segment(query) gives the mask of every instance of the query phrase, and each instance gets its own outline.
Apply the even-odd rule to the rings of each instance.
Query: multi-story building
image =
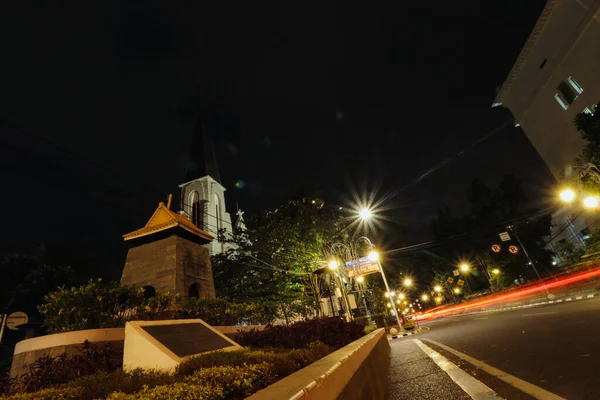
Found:
[[[519,124],[555,177],[560,180],[565,170],[573,165],[585,142],[573,123],[576,115],[583,112],[593,112],[593,106],[600,101],[600,0],[548,0],[546,5],[518,57],[513,67],[498,93],[493,106],[502,106],[509,109],[515,118],[515,123]],[[570,207],[557,212],[553,217],[554,225],[554,241],[569,240],[576,244],[582,243],[587,233],[587,227],[595,223],[595,216],[588,213],[575,219],[571,216],[580,212]]]

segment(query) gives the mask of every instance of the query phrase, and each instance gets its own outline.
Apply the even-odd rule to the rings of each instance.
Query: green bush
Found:
[[[83,399],[81,389],[76,387],[64,387],[60,388],[49,388],[38,391],[37,392],[16,394],[8,397],[1,396],[0,400],[64,400]]]
[[[107,397],[107,400],[211,400],[224,399],[222,386],[212,387],[205,385],[194,385],[186,383],[178,382],[170,385],[163,385],[152,387],[146,387],[142,390],[133,394],[127,394],[118,392],[114,393]]]
[[[45,318],[45,325],[50,333],[56,333],[87,329],[123,327],[127,321],[134,320],[193,319],[200,318],[213,325],[267,324],[276,317],[275,307],[269,303],[231,303],[221,299],[182,298],[178,295],[171,296],[168,292],[156,293],[155,297],[145,299],[141,288],[120,285],[116,283],[105,285],[99,279],[82,286],[69,288],[63,287],[46,295],[43,304],[37,308]]]
[[[267,326],[263,331],[251,330],[247,332],[239,332],[236,336],[236,341],[240,344],[244,346],[259,348],[271,347],[294,348],[306,348],[310,343],[319,341],[335,349],[340,348],[359,338],[364,335],[363,328],[360,324],[353,322],[347,322],[340,318],[316,318],[309,320],[303,321],[284,326]]]
[[[332,348],[321,343],[311,343],[308,348],[281,351],[273,349],[253,350],[248,349],[236,351],[225,352],[221,351],[209,353],[188,359],[178,367],[177,374],[182,376],[186,376],[191,374],[198,370],[215,366],[238,366],[264,363],[264,362],[272,364],[275,370],[275,375],[280,378],[284,377],[320,359],[333,351]]]
[[[20,393],[37,391],[41,389],[65,383],[76,379],[83,376],[94,374],[100,371],[107,372],[111,372],[122,366],[123,355],[122,350],[117,348],[110,344],[93,344],[86,341],[83,343],[83,347],[80,354],[69,356],[65,354],[56,357],[44,356],[40,357],[37,361],[28,367],[28,371],[19,377],[13,384],[9,391],[16,393]]]
[[[366,325],[363,330],[365,334],[368,334],[376,330],[377,329],[377,325],[375,324],[371,325]]]

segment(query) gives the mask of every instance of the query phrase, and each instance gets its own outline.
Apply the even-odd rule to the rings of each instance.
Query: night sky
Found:
[[[466,188],[475,175],[494,187],[505,172],[521,177],[532,205],[544,200],[553,181],[547,169],[520,129],[508,127],[456,158],[456,154],[511,118],[506,110],[491,107],[497,86],[502,84],[546,2],[539,0],[468,0],[457,2],[377,2],[373,4],[262,2],[192,2],[177,7],[166,2],[106,2],[97,8],[47,5],[39,1],[37,8],[4,4],[0,16],[1,59],[0,160],[2,227],[0,253],[31,251],[43,242],[57,258],[93,275],[119,276],[125,249],[120,235],[143,226],[160,200],[177,191],[190,162],[189,150],[201,108],[206,128],[213,141],[230,213],[237,204],[249,214],[273,207],[295,196],[318,196],[333,204],[347,206],[350,191],[386,199],[386,234],[391,246],[416,243],[429,237],[428,224],[438,208],[449,205],[456,214],[467,213]],[[427,170],[445,160],[452,161],[413,186],[405,187]]]

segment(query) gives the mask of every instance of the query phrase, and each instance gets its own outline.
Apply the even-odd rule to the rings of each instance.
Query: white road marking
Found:
[[[451,379],[473,399],[480,400],[500,400],[503,399],[487,386],[464,371],[437,352],[432,349],[417,339],[412,340],[445,372],[448,374]]]
[[[563,301],[562,299],[560,300],[556,300],[556,303],[559,303]]]
[[[564,300],[566,301],[569,302],[567,301],[572,301],[572,298],[568,298]]]
[[[584,297],[582,296],[578,296],[577,295],[576,300],[580,300]]]
[[[445,345],[433,340],[427,339],[422,339],[431,343],[466,361],[474,366],[512,386],[537,399],[548,400],[567,400],[559,396],[546,390],[491,366]]]
[[[587,295],[587,298],[593,298],[594,296],[592,293],[591,295]]]
[[[525,316],[529,316],[544,315],[551,314],[555,314],[558,312],[543,312],[541,313],[525,314],[522,315]]]

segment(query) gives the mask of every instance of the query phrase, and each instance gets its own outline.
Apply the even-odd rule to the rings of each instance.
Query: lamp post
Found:
[[[386,290],[386,292],[390,294],[392,293],[390,289],[383,269],[380,261],[378,253],[374,250],[374,246],[368,238],[363,236],[358,239],[357,242],[364,241],[368,244],[370,251],[369,255],[369,259],[373,262],[377,262],[380,273],[381,273]],[[395,314],[396,320],[400,329],[402,326],[396,306],[395,302],[391,301],[392,308]]]
[[[338,264],[336,260],[331,260],[328,265],[331,270],[332,270],[334,275],[338,277],[338,280],[340,288],[340,294],[342,298],[342,302],[344,306],[347,321],[351,321],[353,318],[351,311],[349,302],[345,290],[345,286],[339,273],[336,272],[337,268],[338,268]]]

